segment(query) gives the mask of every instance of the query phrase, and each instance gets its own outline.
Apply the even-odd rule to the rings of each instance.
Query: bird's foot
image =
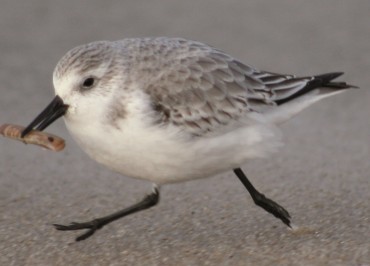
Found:
[[[54,224],[52,225],[58,230],[63,231],[80,230],[85,229],[89,229],[87,232],[81,235],[76,238],[76,241],[79,241],[84,240],[91,236],[98,230],[102,228],[105,224],[104,222],[98,219],[95,219],[88,222],[84,222],[80,223],[76,222],[73,222],[68,225]]]
[[[254,200],[255,204],[261,207],[278,218],[285,224],[289,227],[291,227],[291,220],[290,222],[291,217],[287,210],[272,200],[266,197],[263,194],[259,193],[261,194],[256,194]]]

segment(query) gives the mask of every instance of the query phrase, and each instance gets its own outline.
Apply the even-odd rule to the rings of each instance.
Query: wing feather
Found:
[[[186,43],[182,42],[181,50],[173,46],[171,56],[166,58],[168,68],[164,68],[160,76],[155,80],[145,90],[155,104],[155,111],[165,113],[166,120],[161,119],[161,123],[172,123],[183,128],[183,130],[195,135],[202,135],[219,130],[232,122],[241,121],[253,113],[262,113],[277,107],[275,101],[290,97],[303,88],[312,78],[297,78],[292,75],[284,75],[258,70],[235,59],[223,52],[201,43],[189,41]],[[188,49],[184,53],[184,46]]]

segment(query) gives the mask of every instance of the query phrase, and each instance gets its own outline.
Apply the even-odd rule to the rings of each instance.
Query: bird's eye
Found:
[[[95,78],[93,77],[90,77],[86,78],[83,82],[81,86],[82,89],[90,89],[94,86],[95,82]]]

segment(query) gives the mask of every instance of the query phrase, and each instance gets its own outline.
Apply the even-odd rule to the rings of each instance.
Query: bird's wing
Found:
[[[221,51],[211,48],[203,49],[202,52],[194,55],[181,57],[177,63],[170,62],[171,67],[158,76],[157,82],[153,82],[146,89],[152,100],[154,109],[158,114],[160,123],[171,123],[182,128],[193,135],[202,135],[222,129],[234,121],[241,121],[253,113],[263,113],[276,107],[282,100],[291,98],[304,88],[314,77],[298,78],[292,75],[283,75],[264,71],[260,71],[242,63]]]

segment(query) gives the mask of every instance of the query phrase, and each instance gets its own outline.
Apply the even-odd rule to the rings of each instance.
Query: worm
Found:
[[[64,149],[65,145],[65,140],[55,135],[35,130],[33,130],[29,133],[23,138],[21,138],[21,134],[25,127],[17,125],[9,124],[4,124],[0,126],[0,134],[8,138],[17,140],[21,141],[26,144],[32,144],[40,146],[53,151],[60,151]]]

